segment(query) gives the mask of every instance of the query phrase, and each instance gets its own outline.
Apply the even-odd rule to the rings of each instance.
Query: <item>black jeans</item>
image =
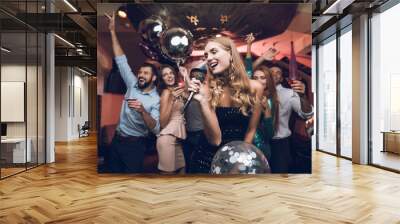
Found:
[[[143,137],[131,137],[125,138],[120,136],[116,134],[113,139],[111,144],[110,151],[109,164],[110,172],[119,173],[140,173],[143,171],[143,167],[144,157],[146,149],[146,139]]]
[[[291,156],[292,154],[293,162],[290,171],[292,173],[311,173],[312,165],[311,166],[312,162],[311,150],[312,146],[311,139],[307,139],[301,138],[301,137],[294,134],[291,138]]]
[[[195,149],[200,143],[201,136],[203,135],[203,130],[199,130],[201,131],[189,132],[188,130],[186,139],[183,142],[183,151],[185,159],[185,163],[186,163],[185,167],[186,173],[190,173],[191,172],[192,156]]]
[[[292,161],[291,155],[290,144],[290,137],[286,137],[288,138],[276,139],[272,139],[271,142],[271,158],[270,162],[271,172],[274,173],[289,173],[289,169]]]

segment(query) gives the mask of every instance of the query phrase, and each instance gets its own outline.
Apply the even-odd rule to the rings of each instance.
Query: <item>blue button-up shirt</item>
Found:
[[[149,92],[144,92],[137,86],[138,79],[133,73],[128,63],[125,55],[121,56],[116,56],[115,60],[119,70],[122,78],[127,86],[127,90],[125,95],[125,99],[122,104],[119,124],[117,130],[120,134],[126,137],[130,136],[143,137],[147,136],[149,132],[149,129],[146,125],[141,114],[134,110],[128,107],[127,99],[132,99],[134,98],[141,102],[146,110],[156,122],[155,127],[151,130],[154,134],[158,134],[160,130],[159,116],[160,98],[155,87]]]

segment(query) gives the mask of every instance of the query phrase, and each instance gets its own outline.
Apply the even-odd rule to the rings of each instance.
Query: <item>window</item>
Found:
[[[340,37],[340,102],[340,154],[345,157],[352,158],[352,37],[351,26],[350,26],[343,31]]]
[[[0,108],[1,114],[8,115],[1,118],[1,123],[4,128],[0,148],[0,178],[2,178],[18,173],[45,163],[45,70],[44,68],[46,55],[45,50],[45,35],[39,31],[18,20],[7,14],[0,12],[0,17],[4,20],[11,21],[6,23],[0,23],[0,41],[1,51],[0,63],[1,101]],[[28,1],[6,1],[2,2],[2,6],[6,6],[17,11],[22,16],[26,13],[39,13],[43,12],[42,6],[46,2],[42,1],[26,2]],[[11,93],[14,97],[15,101],[11,101]],[[9,108],[17,108],[19,109],[13,110]]]
[[[332,153],[336,153],[336,136],[337,131],[336,124],[336,75],[336,36],[333,36],[324,43],[320,44],[318,50],[318,88],[318,100],[317,104],[318,110],[318,143],[317,147],[320,150]]]
[[[399,98],[400,94],[400,70],[398,57],[400,50],[399,40],[400,38],[400,30],[395,28],[400,20],[400,4],[399,4],[379,14],[375,14],[371,19],[371,88],[370,109],[371,130],[372,152],[371,156],[373,164],[393,169],[400,170],[400,102]]]

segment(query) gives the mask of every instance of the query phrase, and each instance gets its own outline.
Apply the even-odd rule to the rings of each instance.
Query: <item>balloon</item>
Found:
[[[162,53],[170,59],[178,63],[183,63],[187,57],[191,54],[192,50],[193,36],[190,32],[186,30],[181,28],[176,27],[163,31],[160,38],[160,44]]]
[[[262,152],[255,146],[242,141],[233,141],[226,144],[219,149],[215,155],[212,162],[211,167],[211,174],[253,174],[270,173],[270,168],[267,160]]]
[[[165,29],[166,31],[166,26],[162,20],[162,19],[156,16],[150,16],[150,17],[141,21],[139,25],[138,31],[141,35],[142,39],[146,42],[154,46],[150,47],[155,48],[156,48],[159,43],[159,39],[161,34]]]

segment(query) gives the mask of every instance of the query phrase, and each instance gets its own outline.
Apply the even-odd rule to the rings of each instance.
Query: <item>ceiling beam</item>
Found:
[[[55,65],[58,66],[76,66],[87,67],[94,71],[96,71],[97,66],[97,62],[96,58],[88,56],[55,56]]]
[[[85,39],[90,45],[91,46],[96,46],[97,36],[97,30],[88,22],[86,18],[79,14],[68,14],[67,16],[83,29],[83,31],[90,37]]]
[[[337,0],[330,4],[324,11],[323,9],[323,14],[332,14],[330,15],[342,14],[345,9],[355,1],[356,0]]]
[[[335,16],[320,16],[316,21],[312,23],[312,27],[311,32],[314,33],[316,32],[326,25],[331,19],[335,18]]]

